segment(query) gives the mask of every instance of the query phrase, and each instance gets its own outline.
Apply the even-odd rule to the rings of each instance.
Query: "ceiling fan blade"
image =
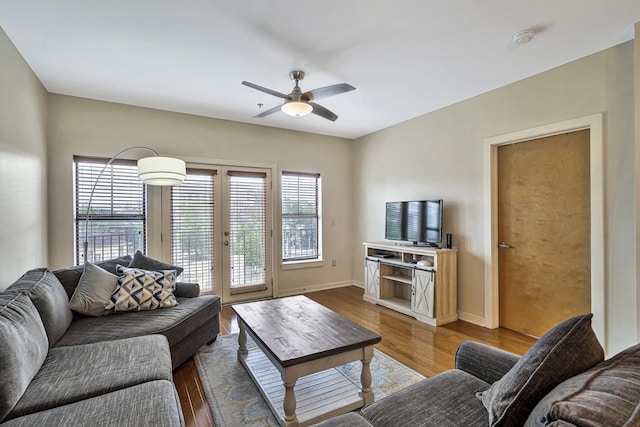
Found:
[[[281,105],[278,105],[257,115],[252,117],[253,118],[261,118],[272,114],[277,112],[281,110]]]
[[[341,83],[312,90],[305,92],[302,96],[302,100],[310,101],[322,99],[331,96],[343,93],[350,91],[355,90],[355,87],[345,83]]]
[[[312,113],[313,113],[331,121],[335,121],[338,117],[336,114],[324,107],[320,105],[313,102],[309,102],[307,103],[313,107]]]
[[[244,85],[263,92],[280,98],[286,99],[290,99],[289,95],[284,94],[264,87],[245,81],[242,82],[243,86]]]

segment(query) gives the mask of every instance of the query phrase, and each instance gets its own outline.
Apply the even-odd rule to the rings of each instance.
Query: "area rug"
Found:
[[[216,427],[234,427],[239,426],[250,427],[275,426],[279,425],[248,373],[237,359],[237,334],[219,337],[212,345],[202,347],[195,355],[194,359],[211,411]],[[374,356],[370,366],[372,374],[372,386],[376,401],[388,395],[426,378],[401,363],[374,348]],[[355,384],[360,385],[361,362],[357,361],[338,368]],[[248,348],[256,344],[248,340]]]

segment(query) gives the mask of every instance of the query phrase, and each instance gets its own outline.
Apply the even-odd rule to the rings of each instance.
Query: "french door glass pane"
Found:
[[[229,171],[229,249],[231,270],[230,285],[232,293],[236,291],[266,289],[266,260],[265,256],[266,244],[266,175],[261,173]]]
[[[172,263],[183,267],[184,271],[180,277],[181,281],[199,283],[202,292],[216,292],[216,287],[213,261],[214,263],[214,181],[215,171],[209,170],[194,170],[188,169],[185,181],[180,185],[171,188],[171,255]]]

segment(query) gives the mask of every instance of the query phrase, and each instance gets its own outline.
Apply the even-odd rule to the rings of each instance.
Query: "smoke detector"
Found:
[[[535,31],[531,29],[527,29],[529,30],[525,30],[515,33],[513,36],[513,43],[516,45],[523,45],[528,43],[532,41],[535,35]]]

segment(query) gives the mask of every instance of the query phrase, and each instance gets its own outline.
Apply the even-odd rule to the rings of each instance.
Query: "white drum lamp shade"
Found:
[[[143,158],[137,161],[138,171],[138,175],[144,184],[156,186],[173,186],[181,184],[184,180],[186,175],[186,168],[184,160],[168,157],[155,156]]]
[[[296,117],[300,117],[305,116],[309,114],[313,111],[313,107],[309,104],[305,102],[296,101],[292,101],[286,103],[281,106],[281,111],[290,116]]]

